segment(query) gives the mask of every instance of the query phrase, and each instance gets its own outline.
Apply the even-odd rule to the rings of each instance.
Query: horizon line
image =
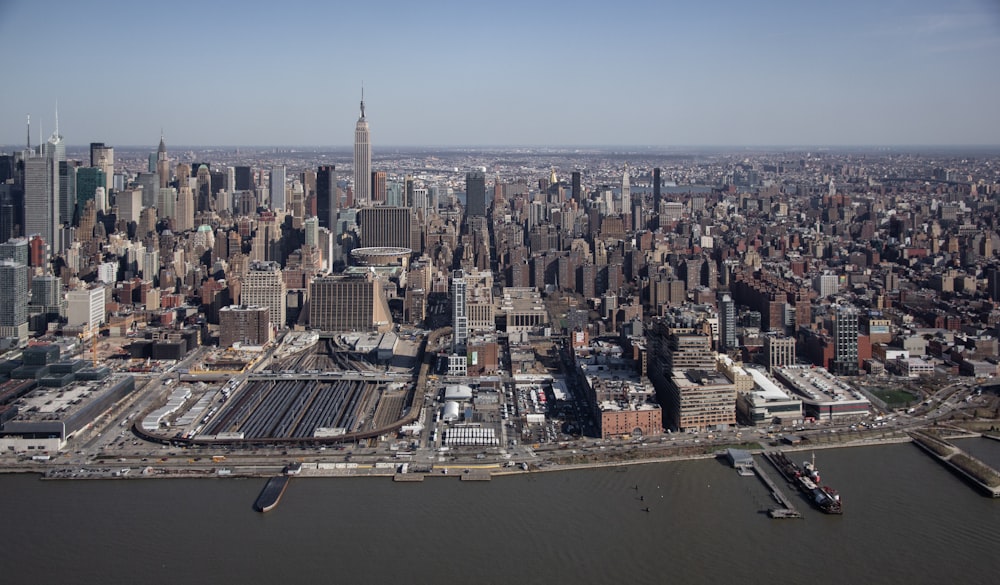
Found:
[[[955,148],[1000,149],[1000,143],[917,143],[907,144],[875,143],[865,144],[837,143],[739,144],[697,144],[675,145],[627,144],[469,144],[385,144],[378,149],[428,149],[433,148],[456,149],[539,149],[543,148],[564,149],[629,149],[650,150],[723,149],[743,150],[750,149],[874,149]],[[223,148],[228,149],[251,148],[288,148],[350,150],[354,146],[350,144],[333,145],[311,144],[183,144],[178,143],[171,148]],[[108,144],[108,146],[122,148],[149,148],[147,144]],[[24,145],[0,144],[0,149],[23,150]],[[91,142],[78,144],[66,144],[66,148],[89,148]]]

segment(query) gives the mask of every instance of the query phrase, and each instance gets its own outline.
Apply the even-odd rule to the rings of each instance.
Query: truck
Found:
[[[216,463],[222,462],[225,461],[226,457],[222,455],[216,455],[212,457],[212,461]]]

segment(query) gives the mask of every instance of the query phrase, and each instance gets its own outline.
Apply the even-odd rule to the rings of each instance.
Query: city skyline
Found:
[[[155,144],[162,131],[170,145],[351,146],[359,89],[364,83],[369,117],[378,129],[374,152],[383,146],[620,145],[638,146],[779,145],[995,145],[1000,113],[993,103],[1000,81],[989,75],[1000,51],[1000,7],[986,0],[968,0],[943,7],[931,2],[850,2],[804,8],[792,2],[754,6],[729,1],[709,8],[638,1],[620,2],[611,18],[599,3],[531,5],[515,1],[498,11],[448,2],[416,5],[387,2],[372,6],[283,5],[289,27],[259,3],[216,3],[209,11],[182,1],[167,19],[152,6],[103,1],[46,12],[36,3],[10,2],[0,6],[0,44],[11,56],[7,75],[15,82],[0,121],[0,143],[19,146],[25,142],[25,114],[32,115],[32,144],[52,134],[56,102],[60,110],[60,132],[70,146],[97,140],[119,145]],[[74,47],[89,47],[99,59],[73,62]],[[375,32],[349,22],[377,22]],[[278,83],[259,83],[262,74]],[[40,34],[59,42],[38,42]]]

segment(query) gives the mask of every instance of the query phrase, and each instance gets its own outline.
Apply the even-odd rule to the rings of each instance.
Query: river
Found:
[[[816,451],[823,482],[841,491],[846,514],[826,517],[789,490],[804,520],[770,520],[763,512],[774,503],[758,479],[741,477],[719,461],[706,460],[638,465],[623,471],[600,469],[498,477],[489,482],[460,482],[454,477],[429,478],[421,483],[393,483],[387,478],[293,479],[278,508],[264,515],[251,509],[265,479],[41,481],[32,476],[0,476],[4,496],[4,583],[228,583],[280,585],[298,583],[683,583],[877,583],[882,584],[995,583],[997,572],[995,555],[1000,543],[1000,502],[983,497],[912,444]],[[775,470],[758,459],[771,476],[784,486]],[[980,447],[1000,454],[1000,442]],[[793,453],[796,462],[810,454]]]

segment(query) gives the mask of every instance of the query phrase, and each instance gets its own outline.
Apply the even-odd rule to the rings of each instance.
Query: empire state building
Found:
[[[356,125],[354,145],[354,198],[358,205],[365,206],[370,205],[371,191],[371,148],[368,122],[365,117],[365,110],[363,92],[360,107],[360,117]]]

